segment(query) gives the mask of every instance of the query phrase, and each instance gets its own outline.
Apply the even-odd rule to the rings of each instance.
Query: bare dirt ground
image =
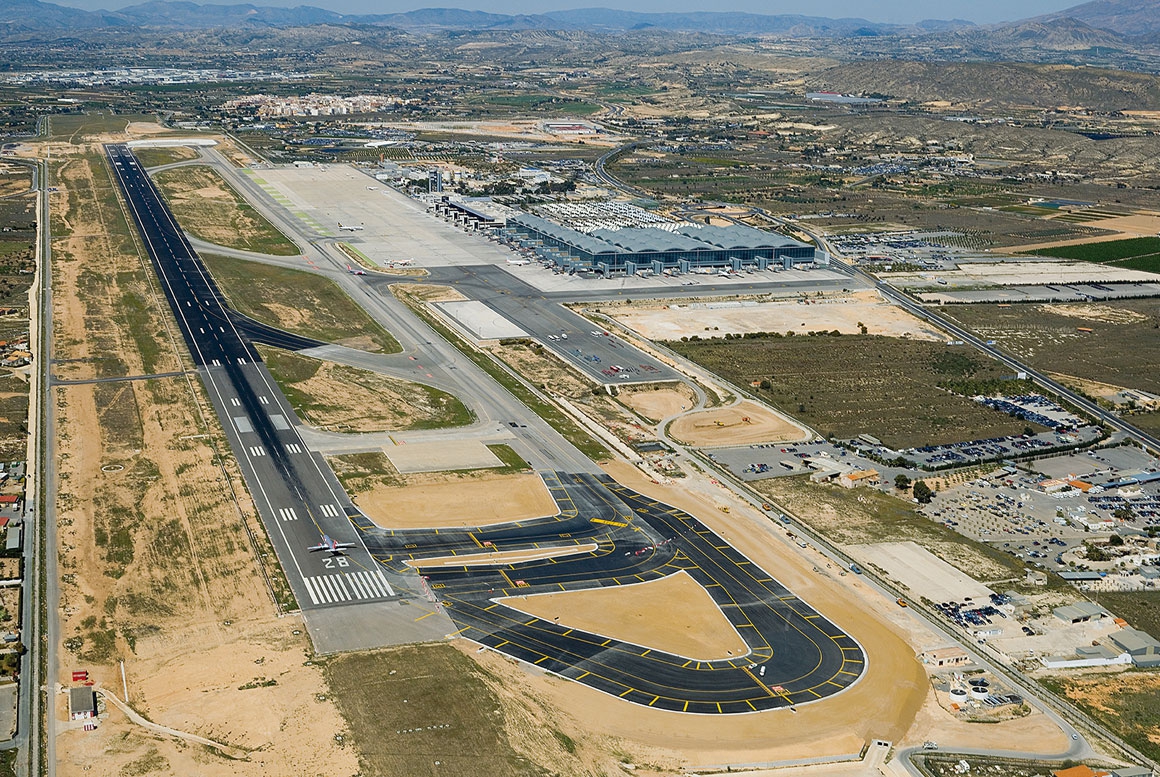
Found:
[[[573,628],[702,661],[724,659],[749,653],[748,647],[702,586],[684,571],[658,580],[625,586],[504,598],[500,600],[508,606],[549,621]]]
[[[874,291],[760,302],[756,304],[710,303],[652,306],[636,305],[611,309],[610,313],[621,323],[651,340],[674,340],[695,335],[702,337],[722,336],[727,333],[837,331],[856,335],[864,324],[869,334],[932,340],[946,339],[938,331],[895,306],[887,303]]]
[[[708,410],[688,414],[677,419],[671,424],[669,432],[673,437],[687,444],[701,447],[738,445],[802,440],[808,435],[804,430],[754,402],[744,401],[734,406]]]
[[[1129,391],[1139,396],[1139,391],[1127,387],[1090,380],[1060,373],[1048,372],[1049,376],[1075,389],[1100,399],[1111,400],[1117,398],[1122,392]],[[1159,403],[1155,400],[1136,399],[1136,405],[1147,408],[1153,408]]]
[[[1112,234],[1068,240],[1048,242],[1019,246],[1018,251],[1029,251],[1096,242],[1105,242],[1136,237],[1153,237],[1160,233],[1160,215],[1149,213],[1137,213],[1126,216],[1100,219],[1089,223],[1093,226],[1097,226],[1102,230],[1111,230]],[[1083,214],[1082,209],[1076,213]]]
[[[666,388],[643,391],[631,391],[621,390],[618,396],[621,402],[644,417],[655,422],[692,408],[695,403],[694,394],[688,386],[681,384],[680,388]]]
[[[1095,303],[1075,304],[1056,303],[1040,305],[1041,310],[1058,315],[1086,320],[1094,320],[1112,324],[1128,324],[1145,322],[1149,320],[1148,316],[1130,309]]]
[[[452,287],[430,284],[407,283],[397,290],[421,301],[431,303],[463,301],[468,298]],[[392,291],[396,290],[396,286],[392,286]]]
[[[130,704],[157,723],[247,749],[263,747],[247,761],[227,761],[215,752],[149,735],[113,711],[96,731],[65,731],[58,741],[59,774],[80,774],[99,762],[103,774],[298,775],[312,758],[332,769],[353,774],[358,764],[333,738],[341,724],[332,705],[320,701],[308,716],[301,714],[302,699],[323,688],[319,671],[301,667],[308,647],[292,620],[279,620],[274,600],[288,592],[274,570],[257,559],[273,557],[199,382],[182,377],[131,382],[60,386],[52,397],[57,411],[59,558],[61,570],[61,675],[53,680],[67,685],[71,668],[86,668],[97,683],[120,689],[120,659],[130,682]],[[188,364],[185,352],[167,332],[164,299],[156,294],[116,204],[96,149],[57,144],[53,156],[63,160],[54,181],[63,191],[54,211],[55,371],[71,377],[136,374],[178,369]],[[67,729],[65,695],[58,696],[56,726]],[[94,141],[124,140],[124,136],[107,136]]]
[[[473,527],[554,515],[558,510],[542,480],[536,474],[513,474],[455,478],[441,482],[414,483],[403,487],[375,484],[352,493],[360,509],[376,524],[384,528],[416,528]],[[408,475],[408,481],[417,478],[413,475]]]

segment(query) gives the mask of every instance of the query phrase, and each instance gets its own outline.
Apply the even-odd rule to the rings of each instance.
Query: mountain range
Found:
[[[1160,0],[1095,0],[1060,12],[1008,24],[978,26],[962,20],[930,20],[911,25],[885,24],[858,18],[833,19],[800,15],[771,15],[735,12],[646,13],[600,8],[588,8],[523,15],[499,14],[451,8],[427,8],[402,13],[352,16],[306,5],[290,8],[241,4],[228,5],[202,4],[180,0],[154,0],[113,11],[87,11],[38,0],[4,0],[0,5],[0,19],[9,36],[33,33],[59,33],[106,28],[141,28],[186,30],[224,28],[300,27],[316,25],[375,25],[402,29],[487,30],[573,30],[598,31],[665,30],[752,36],[765,35],[804,38],[959,36],[966,42],[997,36],[1015,43],[1051,39],[1063,50],[1117,45],[1130,40],[1154,40],[1160,37]]]

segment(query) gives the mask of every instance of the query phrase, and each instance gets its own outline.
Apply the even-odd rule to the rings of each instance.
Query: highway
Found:
[[[105,147],[108,159],[193,360],[237,458],[244,477],[300,607],[306,610],[331,606],[393,599],[397,592],[363,546],[347,515],[357,512],[324,462],[307,448],[297,431],[298,420],[253,347],[256,341],[294,350],[316,347],[322,344],[253,322],[232,311],[143,168],[125,145],[110,145]],[[345,556],[307,552],[307,547],[318,543],[324,533],[336,541],[356,544]]]
[[[561,512],[555,517],[474,529],[384,530],[362,521],[367,547],[387,566],[403,572],[407,561],[416,562],[464,637],[538,667],[640,705],[698,714],[734,714],[801,705],[840,693],[858,680],[866,665],[861,646],[699,521],[686,513],[627,489],[607,476],[542,473]],[[679,656],[529,616],[501,601],[506,597],[636,584],[656,580],[683,571],[702,585],[748,646],[748,653],[708,660]],[[545,560],[483,566],[422,566],[424,557],[593,545],[598,549]]]

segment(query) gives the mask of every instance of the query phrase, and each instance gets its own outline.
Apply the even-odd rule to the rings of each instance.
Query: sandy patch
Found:
[[[463,301],[468,298],[454,288],[440,285],[411,283],[392,285],[392,293],[405,293],[418,300],[431,303]]]
[[[499,600],[508,606],[529,614],[570,627],[700,661],[718,660],[748,654],[749,648],[703,587],[686,572],[682,571],[659,580],[623,586],[505,598]]]
[[[169,134],[171,130],[154,122],[129,122],[124,133],[130,136],[147,136],[165,134]]]
[[[619,396],[622,403],[646,418],[658,422],[663,419],[692,408],[694,404],[692,393],[686,386],[683,390],[668,388],[650,391],[632,392],[621,392]]]
[[[490,566],[500,564],[510,564],[562,557],[596,551],[599,546],[593,542],[589,544],[561,547],[541,548],[502,552],[468,554],[417,559],[405,561],[406,565],[413,568],[473,566]]]
[[[669,431],[671,436],[687,444],[697,446],[724,446],[804,440],[808,435],[804,430],[754,402],[744,401],[734,406],[691,413],[674,420]]]
[[[517,474],[459,480],[452,482],[394,487],[375,484],[357,494],[358,507],[377,525],[384,528],[419,528],[474,527],[553,515],[559,512],[542,480],[536,474]]]
[[[615,309],[610,312],[619,322],[652,340],[671,340],[694,336],[707,337],[756,332],[778,332],[839,331],[845,334],[858,334],[864,325],[868,334],[935,340],[946,339],[938,331],[897,307],[883,301],[876,292],[852,293],[757,302],[725,301],[646,307],[635,306]]]
[[[496,468],[502,465],[502,461],[480,440],[460,440],[453,443],[443,442],[422,442],[391,446],[383,449],[394,468],[401,473],[441,472],[451,470],[462,470]]]
[[[1040,305],[1041,309],[1047,312],[1062,316],[1099,321],[1112,324],[1130,324],[1144,322],[1149,320],[1148,316],[1129,309],[1094,303],[1082,304],[1050,304]]]

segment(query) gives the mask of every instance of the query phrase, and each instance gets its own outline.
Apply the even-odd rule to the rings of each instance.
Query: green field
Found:
[[[134,154],[142,166],[149,168],[177,162],[195,159],[198,155],[196,151],[188,147],[158,148],[143,147],[134,149]]]
[[[250,205],[212,168],[201,166],[186,166],[161,171],[154,176],[155,181],[164,194],[175,216],[184,229],[201,240],[235,249],[282,256],[294,256],[300,253],[299,248]]]
[[[259,321],[304,336],[375,352],[395,353],[402,350],[396,340],[376,322],[332,281],[311,273],[204,253],[203,259],[232,306],[238,311]]]
[[[489,685],[486,673],[451,645],[426,645],[373,653],[347,654],[329,660],[323,665],[331,695],[346,721],[359,756],[361,773],[369,777],[476,777],[483,774],[498,777],[546,777],[548,772],[514,750],[504,726],[506,716],[502,702]],[[569,755],[558,745],[540,755],[559,765],[553,773],[574,773],[565,765]]]
[[[941,343],[875,336],[798,336],[719,340],[667,342],[666,346],[741,387],[766,380],[752,393],[825,435],[849,439],[868,432],[895,449],[1022,433],[1026,424],[942,389],[938,384],[966,380],[982,382],[998,380],[1006,372],[999,364],[970,349],[949,347]]]
[[[1077,260],[1111,265],[1150,272],[1160,273],[1160,237],[1144,237],[1091,243],[1035,250],[1026,253],[1034,255]]]
[[[63,139],[76,140],[79,136],[123,132],[129,123],[138,122],[157,123],[157,116],[144,114],[115,114],[97,113],[89,114],[55,115],[49,117],[49,135],[54,139]]]

